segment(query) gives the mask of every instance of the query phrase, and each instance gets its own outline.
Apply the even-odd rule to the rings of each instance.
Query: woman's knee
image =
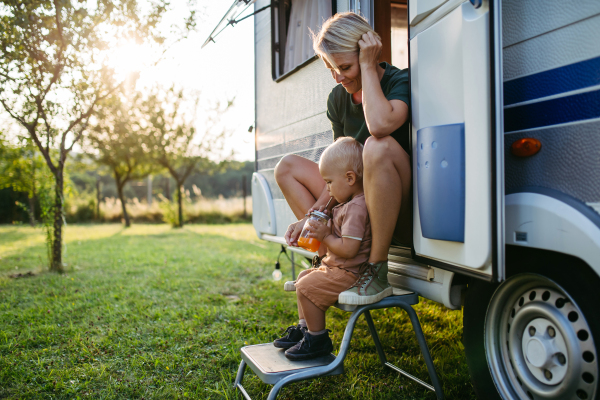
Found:
[[[371,136],[366,140],[363,151],[363,163],[366,165],[372,165],[381,163],[384,160],[390,160],[397,144],[394,138],[387,136],[382,138],[378,138]]]
[[[286,155],[278,162],[275,168],[274,173],[276,181],[279,183],[286,177],[289,176],[289,173],[294,170],[294,166],[297,162],[296,157],[298,156],[292,155]]]

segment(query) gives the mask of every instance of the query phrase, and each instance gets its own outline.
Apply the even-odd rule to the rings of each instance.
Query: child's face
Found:
[[[335,198],[337,202],[342,203],[347,201],[352,196],[354,187],[353,187],[356,182],[356,174],[352,171],[345,171],[345,168],[336,166],[329,163],[323,163],[320,166],[320,172],[326,183],[329,195]]]

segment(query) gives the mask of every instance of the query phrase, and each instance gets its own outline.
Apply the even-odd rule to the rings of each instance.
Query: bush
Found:
[[[67,223],[76,223],[89,222],[95,220],[96,206],[96,202],[93,198],[87,200],[83,199],[75,204],[65,206],[65,216]]]
[[[210,199],[199,197],[192,201],[186,198],[184,202],[184,222],[208,224],[251,222],[251,213],[252,203],[251,198],[247,198],[247,206],[248,214],[246,218],[243,217],[243,198],[226,198]],[[96,218],[96,200],[92,194],[83,193],[68,197],[65,206],[65,217],[68,223],[105,222],[122,222],[123,218],[120,200],[116,198],[106,198],[100,205],[100,217]],[[176,227],[178,219],[178,210],[176,201],[170,201],[160,195],[149,207],[146,202],[141,202],[136,198],[127,202],[127,209],[132,223],[157,223],[166,222]]]
[[[179,225],[178,209],[178,205],[176,201],[171,202],[169,201],[161,201],[159,205],[160,209],[162,212],[162,220],[167,223],[174,227],[178,227]],[[184,223],[187,221],[186,215],[184,211],[183,217]]]

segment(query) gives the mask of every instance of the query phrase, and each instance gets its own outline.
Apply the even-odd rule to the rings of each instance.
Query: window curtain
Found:
[[[315,0],[292,0],[291,6],[286,45],[285,49],[284,72],[285,74],[303,62],[315,55],[312,44],[310,30],[316,33],[319,29],[324,21],[332,15],[331,1]]]

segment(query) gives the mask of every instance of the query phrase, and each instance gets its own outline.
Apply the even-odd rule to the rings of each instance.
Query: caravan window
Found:
[[[310,31],[317,31],[325,20],[332,16],[335,11],[335,1],[305,0],[273,0],[271,8],[272,12],[271,24],[272,44],[272,71],[273,79],[277,80],[294,72],[315,59],[315,54],[313,50]]]

